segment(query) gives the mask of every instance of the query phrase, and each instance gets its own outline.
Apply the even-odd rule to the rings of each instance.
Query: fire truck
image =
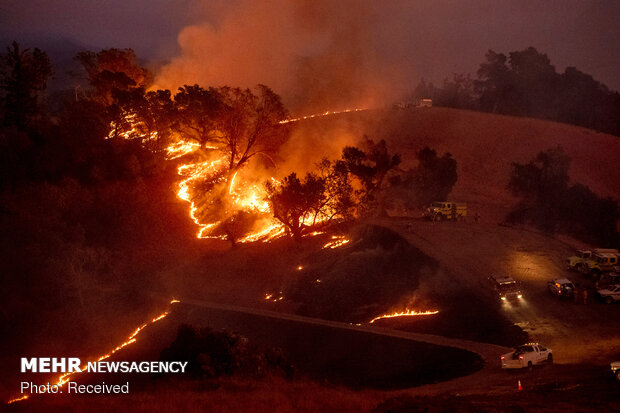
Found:
[[[601,273],[610,272],[615,270],[619,263],[620,253],[617,249],[594,249],[592,250],[578,250],[576,255],[568,258],[567,263],[568,268],[572,270],[576,270],[584,274],[590,274],[598,278]]]
[[[424,214],[426,218],[434,221],[453,220],[464,220],[467,215],[467,205],[464,203],[459,203],[444,201],[446,202],[433,202],[430,206],[426,208]]]

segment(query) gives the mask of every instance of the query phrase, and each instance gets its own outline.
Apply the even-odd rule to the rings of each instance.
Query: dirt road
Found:
[[[620,356],[620,305],[605,305],[595,298],[592,282],[580,274],[567,271],[565,261],[574,251],[574,247],[567,243],[534,231],[503,226],[492,223],[454,222],[433,223],[421,220],[403,220],[391,219],[378,222],[398,231],[416,247],[437,260],[445,270],[454,276],[455,281],[485,295],[493,294],[486,280],[490,274],[508,274],[522,283],[524,298],[518,303],[503,302],[502,309],[509,319],[529,333],[531,338],[552,348],[557,363],[593,363],[604,364]],[[547,292],[547,280],[565,277],[590,290],[587,304],[558,299]]]

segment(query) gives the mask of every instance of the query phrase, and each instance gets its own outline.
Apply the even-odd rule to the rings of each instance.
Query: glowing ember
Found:
[[[137,341],[136,336],[146,327],[164,318],[171,312],[166,311],[135,329],[131,335],[122,343],[112,350],[96,359],[97,362],[105,360],[123,348]],[[75,371],[70,373],[66,373],[58,377],[57,381],[53,385],[61,387],[69,381],[71,376],[77,373]],[[13,399],[7,402],[9,404],[28,399],[27,395],[20,398]],[[179,300],[174,299],[170,301],[170,304],[180,303]],[[87,363],[81,367],[81,370],[87,370]]]
[[[349,239],[344,236],[335,235],[330,238],[332,239],[321,248],[325,249],[328,248],[334,249],[342,246],[349,243],[351,239]]]
[[[421,316],[434,315],[440,312],[437,310],[422,311],[412,310],[406,309],[405,311],[382,315],[374,318],[368,323],[373,323],[380,319],[387,318],[391,318],[407,316]]]
[[[274,294],[266,293],[264,297],[264,300],[273,302],[277,302],[283,300],[284,298],[283,292],[281,291],[277,294],[279,295]]]

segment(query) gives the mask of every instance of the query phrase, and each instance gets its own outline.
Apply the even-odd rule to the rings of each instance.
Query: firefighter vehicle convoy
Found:
[[[596,281],[596,289],[599,296],[607,303],[620,302],[620,252],[616,249],[607,249],[599,248],[590,250],[578,250],[575,255],[568,258],[567,263],[568,269],[590,276]],[[514,351],[501,355],[501,365],[503,369],[509,369],[532,368],[536,365],[553,362],[553,355],[552,350],[537,343],[529,343],[517,347]],[[424,217],[433,221],[456,220],[465,220],[467,213],[467,208],[466,204],[451,202],[433,202],[424,212]],[[519,282],[507,275],[490,275],[488,279],[497,296],[504,301],[518,301],[524,297]],[[557,278],[547,282],[547,289],[551,294],[560,298],[576,298],[577,288],[568,278]],[[611,363],[611,371],[620,382],[620,361]]]
[[[620,301],[620,252],[616,249],[605,249],[600,248],[589,250],[578,250],[576,254],[567,259],[567,263],[568,269],[577,271],[590,277],[595,281],[596,293],[604,302],[609,304]]]
[[[619,263],[620,254],[617,249],[594,249],[592,250],[578,250],[576,255],[572,256],[567,259],[567,266],[569,270],[574,270],[582,273],[591,275],[597,278],[603,273],[613,271],[615,270]]]

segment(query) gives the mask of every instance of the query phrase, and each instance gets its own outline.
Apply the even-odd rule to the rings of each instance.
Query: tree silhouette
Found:
[[[578,183],[569,186],[569,173],[570,159],[559,146],[540,153],[531,161],[526,164],[513,163],[508,187],[514,195],[522,199],[506,219],[510,222],[530,223],[548,232],[561,231],[575,236],[584,241],[609,246],[617,246],[619,239],[616,227],[620,214],[617,201],[610,198],[600,198],[586,186]]]
[[[148,87],[151,81],[152,76],[148,70],[140,66],[137,62],[137,57],[132,49],[118,49],[113,48],[101,50],[99,53],[88,51],[79,52],[75,59],[81,63],[86,72],[87,78],[91,86],[94,90],[94,99],[105,105],[111,105],[113,102],[113,95],[115,90],[128,90],[133,88]]]
[[[174,97],[174,106],[176,113],[177,121],[174,127],[183,137],[193,140],[200,144],[201,148],[205,151],[216,138],[216,122],[222,103],[222,98],[219,93],[215,88],[211,88],[205,89],[196,84],[192,86],[185,85],[179,88],[179,92]]]
[[[52,73],[52,68],[48,55],[37,48],[33,50],[27,49],[22,50],[17,42],[13,42],[5,54],[0,56],[0,91],[2,91],[2,109],[4,113],[4,123],[23,129],[39,111],[39,95],[46,87],[48,78]]]
[[[300,240],[307,227],[304,220],[313,214],[317,214],[320,207],[323,203],[325,196],[325,185],[323,180],[315,175],[308,173],[302,182],[295,173],[292,173],[283,179],[281,185],[277,185],[272,182],[267,182],[266,187],[268,194],[268,198],[274,217],[284,224],[293,236],[296,241]]]
[[[435,201],[445,201],[457,181],[457,163],[450,153],[446,153],[439,158],[436,151],[428,147],[425,147],[415,154],[419,164],[414,168],[405,172],[400,180],[395,180],[394,185],[397,194],[402,197],[408,206],[417,208],[425,206]]]
[[[383,184],[389,172],[394,169],[400,164],[401,160],[399,154],[390,154],[384,139],[376,143],[364,135],[362,145],[362,149],[355,147],[344,147],[341,159],[336,162],[336,169],[342,173],[346,173],[357,179],[359,183],[358,188],[356,191],[358,208],[359,212],[373,211],[382,212],[382,199],[380,199],[382,194]]]
[[[197,85],[181,87],[174,100],[178,116],[177,128],[183,135],[198,142],[203,150],[214,150],[219,152],[225,157],[227,169],[227,181],[257,155],[263,156],[267,162],[273,164],[272,157],[287,137],[287,128],[278,123],[286,117],[286,112],[279,96],[266,86],[258,85],[255,93],[248,89],[226,87],[204,89]]]
[[[547,55],[539,52],[533,46],[521,51],[510,52],[509,56],[489,50],[477,73],[479,79],[474,82],[480,110],[490,112],[550,119],[580,125],[620,135],[620,93],[611,91],[607,87],[596,81],[591,76],[581,72],[573,67],[568,67],[563,74],[558,74]],[[454,103],[447,101],[443,105],[457,107]]]

